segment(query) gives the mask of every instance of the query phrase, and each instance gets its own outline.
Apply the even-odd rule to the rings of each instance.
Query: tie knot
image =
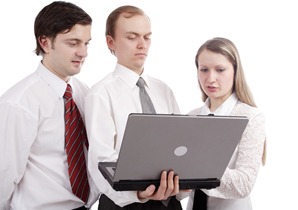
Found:
[[[139,88],[144,88],[145,84],[145,82],[143,78],[141,77],[140,77],[137,83],[137,86],[141,87]]]
[[[72,89],[70,85],[68,84],[67,83],[67,87],[63,97],[66,99],[72,98]]]

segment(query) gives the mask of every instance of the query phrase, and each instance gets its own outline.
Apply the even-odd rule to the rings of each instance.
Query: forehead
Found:
[[[227,63],[231,64],[231,62],[223,55],[222,54],[213,52],[205,49],[200,54],[198,58],[198,61],[199,65],[216,64],[227,64]]]
[[[74,39],[78,40],[87,41],[91,39],[91,25],[84,25],[76,24],[70,29],[72,30],[67,31],[57,34],[57,38],[68,39]]]
[[[116,28],[116,34],[117,32],[122,33],[132,33],[143,34],[147,34],[151,33],[151,25],[150,21],[148,17],[144,15],[135,15],[131,17],[127,18],[122,15],[121,14],[118,20],[117,19]]]

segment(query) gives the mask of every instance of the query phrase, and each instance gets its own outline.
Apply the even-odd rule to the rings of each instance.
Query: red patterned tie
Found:
[[[88,198],[90,189],[88,181],[87,174],[86,162],[84,152],[84,143],[88,149],[88,142],[86,133],[84,125],[79,111],[72,97],[72,87],[68,84],[64,95],[65,101],[65,146],[67,155],[69,175],[73,193],[82,200],[86,203]]]

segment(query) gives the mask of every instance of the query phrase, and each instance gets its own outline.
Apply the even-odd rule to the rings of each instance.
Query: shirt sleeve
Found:
[[[249,114],[249,121],[247,126],[243,134],[237,149],[234,155],[236,156],[235,162],[229,164],[221,180],[220,186],[217,188],[209,190],[202,190],[210,196],[226,199],[232,199],[243,198],[249,195],[251,191],[256,180],[259,169],[262,163],[262,159],[264,143],[265,139],[265,119],[264,115],[258,112],[253,112]]]
[[[108,182],[103,176],[98,169],[98,162],[112,161],[116,161],[118,157],[118,152],[114,149],[116,138],[116,131],[115,124],[114,120],[112,116],[112,109],[107,97],[105,97],[104,93],[100,94],[95,94],[89,93],[85,101],[85,116],[86,128],[88,136],[89,143],[88,162],[88,169],[100,193],[102,193],[106,195],[118,205],[122,207],[131,203],[138,202],[142,202],[138,199],[136,191],[116,191],[112,188]]]
[[[36,136],[36,121],[32,115],[25,108],[8,103],[0,104],[0,149],[0,194],[0,209],[7,210],[5,209],[10,209],[10,202],[15,188],[18,184],[22,178],[25,171],[26,166],[28,158],[30,152],[30,148]]]

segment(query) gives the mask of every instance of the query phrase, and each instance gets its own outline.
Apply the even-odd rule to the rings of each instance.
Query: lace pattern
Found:
[[[231,114],[233,116],[247,116],[249,120],[248,124],[239,143],[225,172],[221,180],[221,184],[218,188],[204,191],[210,196],[226,199],[230,199],[243,198],[249,195],[252,190],[254,184],[256,180],[259,169],[262,163],[262,159],[264,143],[265,139],[265,118],[263,114],[256,108],[250,106],[239,101],[234,108]]]

